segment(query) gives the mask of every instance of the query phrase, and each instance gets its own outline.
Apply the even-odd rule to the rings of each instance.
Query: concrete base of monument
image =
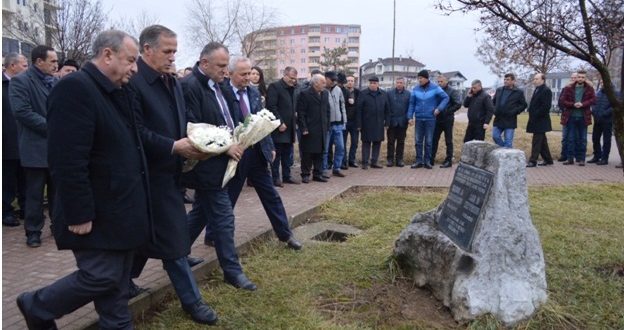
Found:
[[[437,209],[415,215],[411,223],[403,231],[395,244],[394,255],[404,274],[411,277],[417,285],[430,287],[434,296],[450,309],[456,321],[465,322],[489,313],[508,326],[529,318],[547,300],[544,257],[538,234],[532,223],[529,210],[524,153],[519,150],[499,148],[488,143],[475,141],[464,144],[461,160],[464,166],[472,171],[457,172],[447,199]],[[489,172],[491,180],[485,185],[474,180],[481,174],[473,171]]]

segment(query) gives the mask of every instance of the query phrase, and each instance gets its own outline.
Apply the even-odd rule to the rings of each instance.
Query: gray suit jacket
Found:
[[[34,66],[31,66],[28,70],[12,78],[9,88],[9,97],[15,119],[17,123],[19,152],[22,166],[24,167],[47,168],[47,122],[46,118],[47,114],[46,103],[49,92],[34,70]]]

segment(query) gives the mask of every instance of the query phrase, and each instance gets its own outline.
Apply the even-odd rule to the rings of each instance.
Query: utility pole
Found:
[[[394,82],[395,66],[395,48],[396,28],[396,0],[393,0],[393,28],[392,49],[392,63],[391,72],[392,70],[391,79],[391,84],[392,86]]]

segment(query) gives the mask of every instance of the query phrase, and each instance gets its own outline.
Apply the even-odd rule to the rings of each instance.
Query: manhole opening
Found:
[[[311,238],[312,240],[330,242],[345,242],[349,236],[353,236],[350,234],[342,232],[330,230],[326,230]]]

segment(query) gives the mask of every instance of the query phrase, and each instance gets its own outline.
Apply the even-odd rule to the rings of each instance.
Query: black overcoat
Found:
[[[552,127],[550,115],[550,111],[552,104],[552,93],[550,88],[543,84],[543,85],[537,87],[532,97],[528,108],[529,118],[527,124],[526,131],[529,133],[543,133],[551,131]]]
[[[329,128],[329,93],[324,89],[320,94],[315,91],[313,87],[310,87],[300,93],[297,105],[297,115],[300,132],[308,131],[308,135],[303,135],[299,145],[300,150],[305,153],[322,153],[326,140],[326,133]]]
[[[79,71],[62,79],[51,92],[48,101],[48,158],[51,175],[56,187],[54,233],[58,249],[82,249],[127,250],[141,247],[152,235],[149,208],[149,185],[146,162],[138,130],[133,116],[132,103],[134,97],[129,89],[117,87],[90,62]],[[68,225],[82,224],[89,221],[93,221],[92,232],[86,235],[75,235],[68,230]]]
[[[299,93],[295,93],[295,88],[289,86],[281,79],[270,84],[267,91],[266,102],[266,108],[274,113],[279,120],[287,126],[286,130],[282,133],[277,128],[272,134],[272,138],[275,143],[295,143],[296,124],[295,107],[297,103],[297,97]]]
[[[130,85],[136,96],[135,110],[147,161],[149,173],[154,229],[156,240],[141,248],[139,252],[146,257],[162,259],[177,259],[190,254],[190,245],[186,215],[186,211],[179,181],[182,167],[182,158],[172,154],[173,142],[186,136],[186,108],[181,87],[176,79],[169,76],[168,82],[170,87],[166,87],[162,74],[149,67],[140,57],[138,61],[138,73],[134,75],[130,81]]]
[[[21,165],[25,167],[44,168],[48,168],[47,157],[47,111],[46,104],[49,93],[49,91],[35,71],[34,65],[27,70],[13,77],[9,86],[9,91],[8,96],[10,100],[13,113],[17,123],[19,150]]]
[[[19,159],[18,149],[17,126],[10,104],[9,97],[9,89],[10,81],[4,73],[2,82],[3,86],[2,96],[2,160],[15,160]]]
[[[494,106],[494,116],[495,114],[493,125],[501,129],[517,128],[517,116],[525,110],[527,106],[523,91],[515,87],[511,89],[511,93],[507,98],[504,104],[500,100],[504,87],[499,87],[496,91],[496,93],[492,101]]]
[[[379,142],[384,140],[384,128],[389,121],[390,111],[390,107],[386,93],[382,90],[378,90],[374,92],[369,89],[365,89],[360,92],[358,100],[356,114],[357,126],[361,131],[361,141],[366,142]]]
[[[182,87],[187,110],[187,117],[191,122],[206,123],[218,126],[228,126],[224,118],[215,93],[209,86],[209,77],[199,71],[197,64],[193,69],[193,73],[180,80]],[[184,186],[195,189],[221,189],[223,179],[228,162],[230,158],[226,153],[222,154],[197,163],[193,170],[185,173],[181,176],[181,181]],[[239,122],[241,117],[239,108],[234,103],[235,96],[232,93],[230,88],[224,83],[219,84],[226,102],[232,119],[235,124]]]

